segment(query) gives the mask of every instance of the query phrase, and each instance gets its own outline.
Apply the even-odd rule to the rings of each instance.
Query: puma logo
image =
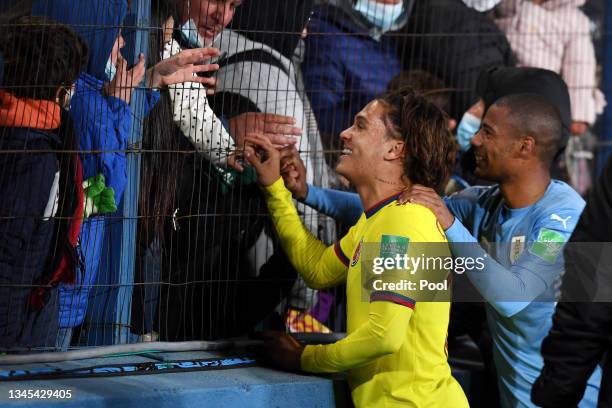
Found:
[[[552,219],[550,220],[558,221],[562,223],[564,227],[564,229],[567,229],[567,221],[572,218],[569,215],[568,217],[564,219],[560,217],[560,216],[556,214],[552,214],[550,218]]]

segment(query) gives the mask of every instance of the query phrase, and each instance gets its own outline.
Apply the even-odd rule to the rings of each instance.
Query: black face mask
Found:
[[[292,57],[300,39],[301,34],[311,16],[314,5],[314,0],[246,0],[237,10],[230,27],[252,40],[263,43],[275,49],[288,58]]]

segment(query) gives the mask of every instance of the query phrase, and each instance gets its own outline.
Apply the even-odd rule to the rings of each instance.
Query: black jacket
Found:
[[[50,276],[53,250],[55,221],[52,217],[55,213],[51,207],[56,206],[56,196],[59,191],[59,167],[57,155],[54,151],[60,145],[56,133],[26,128],[0,128],[0,313],[0,348],[51,346],[55,344],[58,317],[56,291],[51,291],[45,307],[40,311],[33,310],[29,303],[33,285],[44,284]]]
[[[487,15],[467,7],[459,0],[417,0],[406,25],[402,30],[402,34],[408,34],[403,39],[402,47],[400,51],[405,70],[419,68],[427,70],[442,79],[448,87],[455,89],[451,103],[450,116],[460,120],[464,112],[480,98],[476,88],[478,76],[482,71],[492,67],[503,66],[514,66],[516,61],[505,35]]]
[[[183,154],[179,171],[180,181],[175,200],[176,212],[167,226],[161,273],[162,281],[156,327],[159,327],[161,340],[170,341],[197,340],[213,340],[243,335],[275,308],[293,285],[295,274],[281,251],[275,250],[275,255],[260,269],[258,277],[251,276],[248,250],[258,238],[267,221],[265,202],[257,184],[248,180],[247,171],[243,178],[236,178],[231,182],[219,169],[200,155],[183,135],[179,135],[181,150],[193,154]]]
[[[599,362],[603,362],[603,372],[598,407],[612,407],[612,243],[612,161],[610,157],[601,177],[588,195],[586,207],[570,240],[565,249],[566,273],[563,279],[561,299],[556,308],[550,333],[543,343],[542,349],[545,365],[532,390],[532,402],[544,407],[575,407],[582,397],[588,379]]]

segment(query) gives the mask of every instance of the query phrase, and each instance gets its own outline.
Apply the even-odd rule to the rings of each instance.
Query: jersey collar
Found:
[[[366,218],[369,218],[379,211],[382,208],[398,199],[402,193],[398,193],[394,195],[384,199],[373,205],[367,209],[365,211]]]

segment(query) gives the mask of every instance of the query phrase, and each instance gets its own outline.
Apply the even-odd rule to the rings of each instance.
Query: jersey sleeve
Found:
[[[291,194],[285,187],[281,177],[275,183],[263,189],[267,202],[269,211],[279,237],[282,246],[292,264],[311,288],[320,289],[335,286],[345,281],[348,269],[348,263],[344,254],[349,253],[352,237],[351,231],[338,243],[328,247],[315,237],[303,224],[292,201]]]
[[[327,345],[309,345],[305,347],[301,357],[301,365],[303,370],[309,372],[339,372],[367,365],[376,359],[399,350],[404,340],[412,313],[412,309],[396,303],[384,301],[371,303],[369,311],[368,321],[345,338],[335,343]]]
[[[526,247],[513,265],[508,269],[488,254],[458,220],[446,231],[450,241],[453,256],[479,258],[484,262],[484,268],[467,270],[467,276],[482,296],[502,315],[507,317],[515,315],[551,288],[561,276],[564,268],[562,251],[574,228],[580,212],[572,208],[540,216],[526,238]],[[501,253],[509,251],[511,243],[502,243],[497,246],[502,249]]]
[[[449,210],[460,222],[465,223],[469,218],[473,208],[476,204],[481,196],[489,187],[480,187],[476,186],[474,187],[470,187],[444,198],[444,201]]]

